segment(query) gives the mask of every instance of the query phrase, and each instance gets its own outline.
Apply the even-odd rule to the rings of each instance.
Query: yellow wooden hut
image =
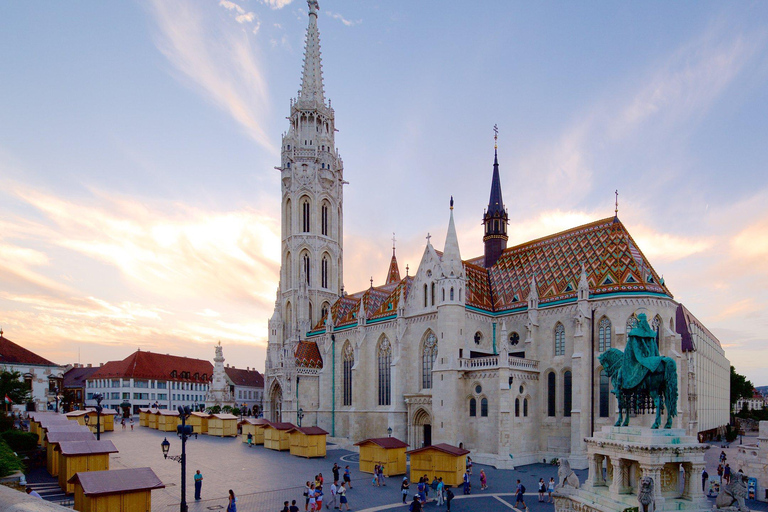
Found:
[[[396,438],[390,437],[383,438],[373,438],[364,440],[355,444],[360,449],[359,462],[360,471],[367,473],[373,473],[375,465],[384,465],[384,474],[387,476],[406,474],[406,451],[408,444]]]
[[[157,429],[158,425],[159,409],[155,409],[148,413],[147,420],[148,423],[147,426],[152,429]]]
[[[207,434],[212,436],[227,437],[237,437],[237,429],[238,417],[231,414],[223,413],[221,414],[214,414],[208,420],[208,430]]]
[[[193,427],[193,432],[200,434],[208,434],[208,423],[212,415],[204,412],[192,412],[185,422]]]
[[[470,452],[469,450],[442,443],[405,452],[410,456],[410,481],[416,481],[424,475],[442,477],[445,485],[457,486],[463,483],[463,475],[466,469],[466,457]]]
[[[63,441],[81,441],[96,440],[95,436],[89,431],[70,432],[61,432],[55,431],[46,433],[46,468],[51,476],[58,476],[60,460],[60,450],[59,443]]]
[[[152,409],[148,408],[139,408],[139,426],[148,426],[149,420],[149,415],[152,414]]]
[[[42,442],[42,438],[40,434],[40,426],[42,421],[48,418],[58,419],[63,416],[53,412],[43,411],[45,412],[33,412],[29,413],[30,423],[30,433],[38,434],[39,438],[38,443]]]
[[[290,436],[288,432],[296,426],[291,423],[269,422],[268,424],[262,427],[264,431],[264,444],[265,448],[279,451],[288,450],[290,449]]]
[[[179,415],[178,411],[162,409],[158,411],[157,420],[157,428],[159,431],[170,432],[175,432],[179,423]]]
[[[289,430],[290,450],[290,454],[293,455],[307,458],[322,457],[326,457],[326,437],[329,433],[317,426],[312,426],[308,427],[295,427]]]
[[[86,410],[78,410],[76,411],[72,411],[63,415],[68,419],[76,422],[81,425],[85,425],[84,417],[88,414]]]
[[[264,427],[270,423],[267,420],[259,419],[246,418],[238,424],[241,428],[242,432],[241,437],[243,443],[247,443],[247,437],[249,433],[252,435],[254,445],[264,445]]]
[[[68,421],[64,423],[51,423],[49,424],[43,423],[38,434],[43,436],[41,446],[44,450],[47,446],[46,435],[50,432],[77,432],[88,431],[88,428],[73,422]]]
[[[74,510],[81,512],[151,512],[151,491],[166,487],[149,467],[105,471],[79,472],[72,477],[69,482],[74,486]]]
[[[44,440],[45,433],[49,427],[55,425],[59,425],[63,426],[72,425],[63,415],[58,415],[54,416],[45,417],[41,418],[36,421],[36,425],[34,433],[38,434],[38,444],[43,444]]]
[[[112,442],[107,440],[91,441],[63,441],[59,443],[60,451],[60,464],[58,478],[60,488],[67,494],[74,493],[74,484],[68,482],[77,472],[98,471],[109,470],[109,463],[110,453],[117,453],[118,451]]]
[[[97,421],[101,432],[110,432],[114,431],[114,425],[115,417],[118,413],[112,409],[103,409],[99,415],[95,409],[86,408],[85,411],[87,413],[88,419],[87,424],[91,431],[95,433],[97,428]],[[98,421],[96,420],[98,415]]]

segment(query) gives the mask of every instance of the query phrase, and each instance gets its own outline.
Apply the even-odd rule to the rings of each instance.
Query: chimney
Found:
[[[87,365],[88,368],[90,368],[93,366],[91,365],[93,364],[89,363]]]
[[[101,364],[100,362],[100,367],[104,365],[103,361]]]

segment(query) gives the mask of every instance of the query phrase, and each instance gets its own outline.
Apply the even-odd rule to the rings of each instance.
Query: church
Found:
[[[616,403],[598,355],[612,347],[622,349],[638,315],[644,312],[655,332],[660,353],[677,361],[679,401],[674,425],[702,438],[717,434],[729,421],[729,363],[717,338],[680,303],[638,247],[618,214],[508,248],[508,212],[504,206],[497,148],[488,169],[490,196],[486,211],[475,213],[484,224],[484,254],[463,258],[453,215],[473,215],[446,201],[446,239],[443,247],[433,247],[429,237],[414,275],[401,276],[394,248],[385,282],[350,294],[343,287],[343,164],[335,145],[335,116],[323,88],[317,1],[309,0],[308,24],[300,92],[290,103],[289,125],[281,146],[281,270],[273,317],[269,321],[264,404],[266,419],[320,426],[336,438],[353,442],[390,434],[407,442],[413,448],[444,442],[471,450],[474,461],[504,468],[567,456],[575,468],[587,467],[585,437],[615,421]],[[640,415],[632,419],[633,425],[650,425],[653,415]]]

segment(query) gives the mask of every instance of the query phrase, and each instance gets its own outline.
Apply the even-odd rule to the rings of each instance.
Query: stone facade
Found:
[[[760,501],[768,501],[768,421],[761,421],[759,424],[759,434],[757,444],[751,445],[739,445],[735,463],[733,464],[732,471],[736,472],[741,469],[747,477],[752,477],[757,479],[756,499]]]

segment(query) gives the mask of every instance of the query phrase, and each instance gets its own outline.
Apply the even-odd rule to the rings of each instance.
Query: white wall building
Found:
[[[2,329],[0,329],[0,370],[20,373],[20,379],[25,382],[30,390],[31,398],[29,403],[11,405],[14,411],[24,411],[29,410],[44,411],[51,407],[55,407],[57,391],[62,390],[62,382],[66,367],[54,363],[28,350],[4,337]],[[5,397],[0,397],[1,401]]]

